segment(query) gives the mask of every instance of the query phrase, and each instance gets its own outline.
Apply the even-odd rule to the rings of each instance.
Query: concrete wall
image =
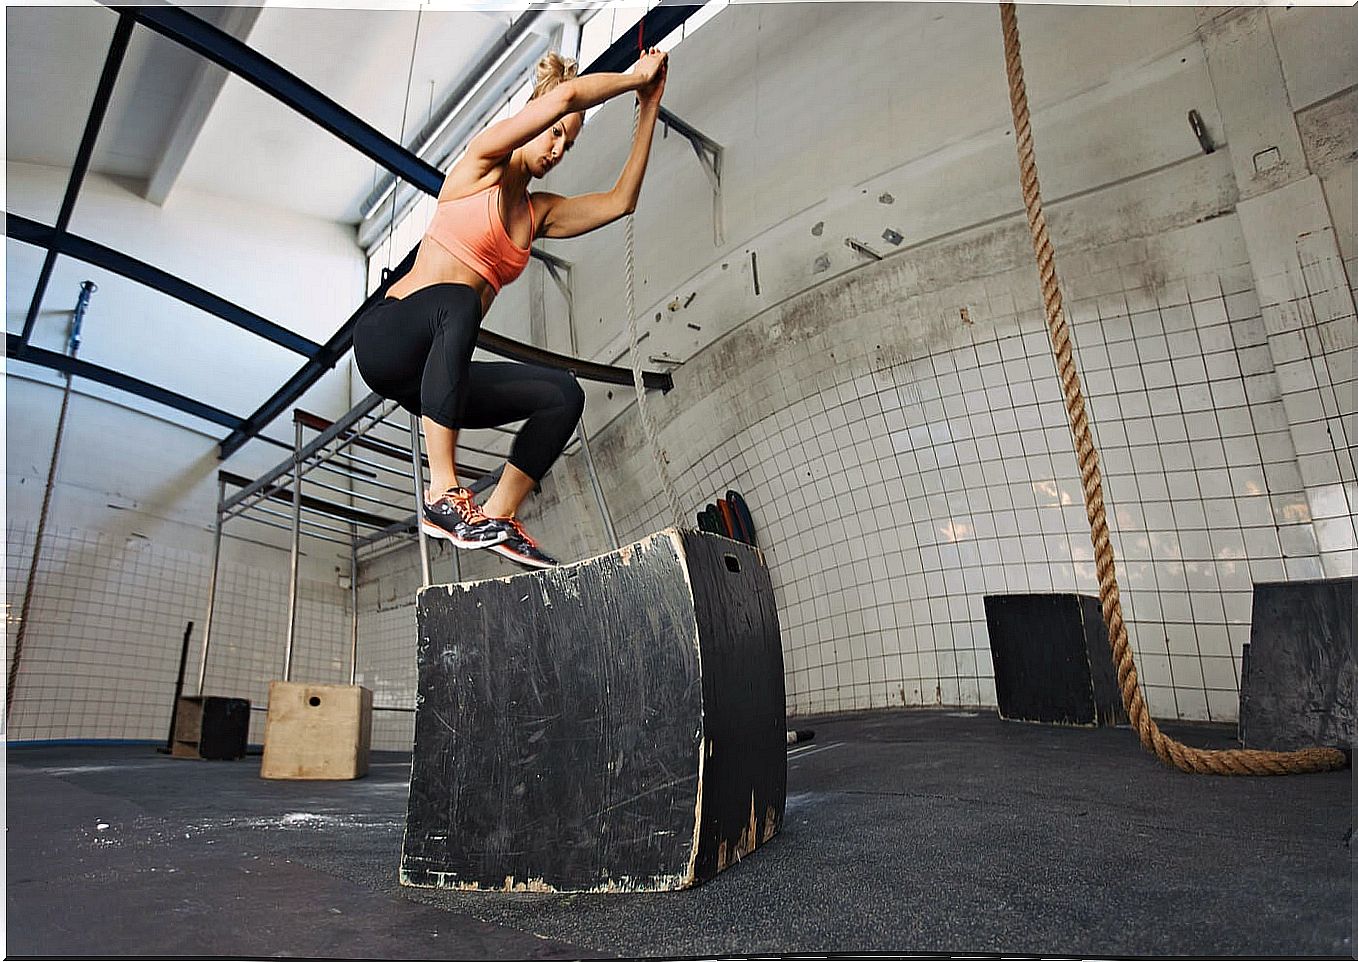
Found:
[[[82,379],[75,379],[7,735],[16,740],[74,737],[164,738],[186,621],[196,622],[187,685],[195,691],[212,552],[217,469],[252,477],[286,457],[286,450],[257,440],[223,463],[216,448],[228,430]],[[248,209],[213,195],[178,190],[164,208],[147,204],[124,182],[91,175],[87,180],[71,222],[71,231],[160,267],[319,342],[327,339],[363,296],[364,262],[349,228],[277,211]],[[118,276],[63,257],[56,265],[33,338],[38,347],[62,351],[81,280],[98,283],[84,323],[80,359],[118,370],[241,416],[248,415],[302,365],[302,357]],[[266,701],[267,681],[281,673],[289,563],[286,532],[240,521],[227,527],[206,692]],[[12,657],[61,405],[63,379],[47,369],[10,360],[6,370],[6,635]],[[348,564],[322,542],[307,542],[302,560],[297,677],[347,681],[347,665],[335,661],[347,647],[347,592],[340,590],[335,567]],[[6,169],[8,210],[52,224],[69,174],[66,170],[10,163]],[[36,248],[6,240],[6,326],[20,332],[43,256]],[[349,372],[342,367],[319,382],[298,405],[333,418],[351,406]],[[267,433],[291,443],[292,427],[284,416]]]
[[[982,598],[996,592],[1097,591],[1083,497],[1050,351],[1018,180],[997,11],[982,4],[755,4],[729,7],[673,52],[666,106],[725,148],[718,201],[685,139],[659,136],[636,220],[636,283],[643,355],[674,360],[675,391],[650,399],[689,525],[693,512],[734,486],[750,503],[774,581],[783,633],[790,713],[901,705],[993,706],[995,698]],[[1125,608],[1147,698],[1159,718],[1234,720],[1253,583],[1354,573],[1354,258],[1353,188],[1358,21],[1352,10],[1301,8],[1022,6],[1020,22],[1042,189],[1104,472]],[[612,517],[624,542],[672,522],[629,391],[589,384],[586,420]],[[574,331],[559,313],[541,313],[547,345],[626,365],[623,225],[546,247],[573,263]],[[610,549],[581,457],[572,448],[553,470],[525,516],[546,546],[570,561]],[[624,157],[633,108],[621,101],[601,109],[549,186],[565,194],[605,188]],[[531,277],[505,292],[486,322],[523,330],[534,309]],[[485,554],[464,562],[463,577],[502,575],[514,569]],[[399,599],[400,568],[367,574],[367,588]],[[1206,153],[1187,122],[1190,109],[1201,115],[1215,148]]]

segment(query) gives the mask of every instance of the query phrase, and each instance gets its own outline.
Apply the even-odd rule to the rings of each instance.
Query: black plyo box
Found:
[[[403,884],[446,888],[555,891],[648,891],[683,888],[705,880],[767,842],[781,826],[786,790],[786,747],[782,653],[771,582],[759,550],[712,534],[668,529],[617,551],[573,565],[485,581],[425,588],[419,595],[419,685],[412,775],[400,875]]]
[[[1091,726],[1120,724],[1126,721],[1099,602],[1094,596],[1055,593],[987,595],[984,600],[994,670],[999,713],[1004,719]]]
[[[1239,722],[1240,738],[1247,748],[1289,750],[1315,746],[1351,748],[1355,738],[1355,637],[1358,578],[1339,578],[1278,583],[1261,583],[1254,586],[1250,640],[1242,671]]]
[[[182,757],[218,760],[232,760],[245,757],[251,713],[250,701],[244,699],[215,696],[184,696],[179,699],[175,721],[174,737],[171,754],[176,757]]]

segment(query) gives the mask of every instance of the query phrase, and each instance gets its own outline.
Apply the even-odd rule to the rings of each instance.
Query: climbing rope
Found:
[[[669,504],[673,526],[677,528],[683,527],[684,515],[668,471],[667,453],[661,448],[655,423],[648,407],[638,346],[638,325],[634,289],[634,215],[628,214],[625,225],[626,245],[626,303],[629,326],[630,360],[640,419],[649,443],[664,494]],[[639,128],[640,101],[635,104],[633,122],[633,141]],[[639,49],[641,42],[641,24],[638,29]]]
[[[19,618],[14,647],[7,675],[5,717],[8,722],[12,708],[30,617],[35,585],[59,460],[72,390],[73,374],[67,372],[46,485],[36,531],[32,558]]]
[[[404,139],[410,95],[413,79],[413,70],[418,50],[418,41],[422,19],[423,3],[418,7],[408,71],[408,75],[403,104],[399,143],[404,149],[405,145]],[[393,246],[392,242],[397,211],[397,197],[402,180],[395,174],[391,190],[391,213],[389,219],[389,228],[387,244],[387,266],[382,272],[382,283],[384,283],[392,273]]]
[[[1344,752],[1331,748],[1310,748],[1287,752],[1240,749],[1211,751],[1189,747],[1163,734],[1150,715],[1143,699],[1123,617],[1105,511],[1101,474],[1074,359],[1039,191],[1020,52],[1015,3],[1000,3],[1011,104],[1024,200],[1038,264],[1048,327],[1076,449],[1095,554],[1101,603],[1125,709],[1143,744],[1163,761],[1189,773],[1269,775],[1315,772],[1342,769],[1348,764]]]

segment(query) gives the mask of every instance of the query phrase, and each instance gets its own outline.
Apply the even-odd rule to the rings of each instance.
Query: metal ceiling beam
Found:
[[[138,22],[218,64],[282,102],[386,168],[436,195],[444,177],[441,172],[295,76],[236,38],[184,10],[171,6],[134,7],[132,14]]]
[[[68,375],[82,377],[156,402],[215,424],[234,429],[243,421],[239,417],[166,389],[115,371],[57,352],[22,344],[20,335],[6,333],[6,354],[8,358],[58,371]]]
[[[395,279],[405,274],[413,264],[417,249],[412,249],[385,282],[374,291],[315,355],[311,358],[261,406],[220,443],[219,458],[226,459],[253,437],[260,434],[265,427],[301,396],[327,371],[334,367],[351,346],[354,326],[365,310],[385,297],[386,290]]]
[[[134,23],[132,15],[126,10],[119,10],[119,17],[74,162],[72,170],[57,218],[56,231],[64,233],[68,225],[88,168],[93,151],[130,39]],[[57,252],[49,248],[43,262],[25,319],[20,338],[21,351],[28,346],[55,263]]]
[[[268,93],[405,180],[436,197],[444,177],[439,170],[408,151],[243,42],[182,9],[169,6],[119,8],[121,29],[126,27],[128,17],[215,62]],[[383,296],[389,283],[408,271],[414,260],[414,248],[390,277],[292,377],[250,417],[237,423],[219,448],[223,459],[254,437],[328,370],[334,367],[351,346],[353,327],[365,308]],[[631,371],[544,352],[483,331],[477,343],[502,356],[573,370],[581,377],[623,384],[632,383]],[[650,46],[663,39],[702,5],[658,6],[646,14],[640,23],[640,35]],[[637,32],[632,30],[622,36],[583,73],[625,69],[635,58]],[[644,372],[645,385],[665,389],[673,383],[668,373]],[[64,224],[57,235],[65,235]]]
[[[640,22],[640,40],[648,48],[656,45],[702,7],[703,3],[688,5],[670,5],[662,3],[646,13]],[[624,72],[638,59],[638,26],[635,24],[614,41],[612,45],[592,63],[580,72],[584,74],[599,72]]]
[[[47,249],[49,258],[65,255],[123,276],[225,320],[234,325],[308,358],[314,357],[322,350],[322,346],[218,296],[151,265],[57,227],[51,227],[7,211],[5,233],[16,240]]]
[[[312,359],[220,445],[220,458],[228,457],[254,436],[298,398],[328,369],[332,367],[351,345],[353,325],[366,306],[385,295],[386,286],[410,270],[417,248],[410,251],[388,279],[341,328],[322,350],[324,357]],[[501,356],[573,370],[581,377],[621,384],[633,384],[630,370],[552,354],[482,330],[478,337],[478,345]],[[654,46],[702,7],[698,5],[659,6],[648,12],[641,21],[642,38]],[[636,32],[634,28],[614,42],[584,73],[624,70],[636,59]],[[434,196],[438,194],[443,176],[433,168],[436,177],[422,181],[376,157],[390,170]],[[673,384],[670,372],[642,372],[646,387],[668,390]]]

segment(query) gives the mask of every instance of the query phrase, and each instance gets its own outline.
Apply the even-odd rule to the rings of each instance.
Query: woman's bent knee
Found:
[[[574,411],[577,418],[585,406],[585,393],[575,376],[568,372],[560,371],[554,379],[560,394],[560,401],[556,406],[567,412]]]

